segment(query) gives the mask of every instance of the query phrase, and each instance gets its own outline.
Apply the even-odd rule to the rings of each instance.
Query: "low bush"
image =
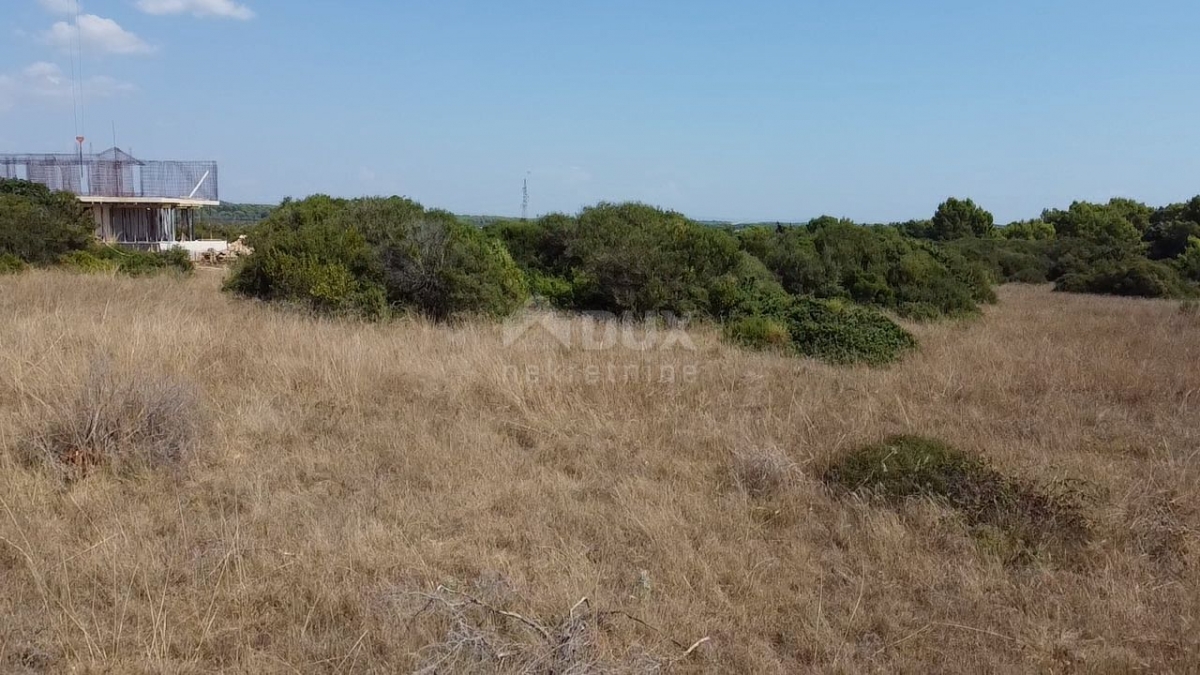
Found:
[[[63,267],[77,272],[88,273],[119,273],[131,276],[148,276],[163,273],[172,273],[191,274],[194,270],[194,266],[187,253],[179,248],[163,252],[151,252],[123,249],[99,245],[85,250],[73,251],[60,257],[57,263]]]
[[[758,315],[735,319],[727,323],[725,327],[725,338],[735,344],[755,350],[775,350],[788,351],[792,349],[791,336],[787,325],[781,321],[765,316]]]
[[[878,311],[835,300],[823,300],[812,298],[797,298],[781,317],[786,323],[793,347],[797,353],[837,364],[863,363],[876,366],[894,362],[917,346],[916,338]]]
[[[957,510],[975,531],[990,543],[997,533],[1001,536],[1001,554],[1011,561],[1022,560],[1041,552],[1060,552],[1087,541],[1090,527],[1077,502],[1069,496],[1051,494],[1027,483],[1004,475],[977,458],[936,440],[914,436],[896,436],[879,443],[854,450],[840,457],[825,470],[822,480],[838,489],[873,497],[892,503],[914,498],[930,499]]]
[[[71,252],[60,257],[58,261],[59,266],[72,271],[89,274],[100,273],[115,273],[118,269],[117,261],[99,257],[91,251],[82,250]]]
[[[1106,262],[1086,270],[1065,275],[1056,283],[1055,290],[1062,292],[1085,293],[1150,298],[1185,298],[1197,295],[1196,289],[1190,286],[1171,265],[1142,258],[1129,258],[1123,260]]]
[[[28,268],[28,264],[21,259],[11,254],[5,253],[0,255],[0,274],[12,274],[22,272]]]
[[[301,201],[285,201],[251,236],[255,253],[244,258],[225,283],[228,290],[251,297],[300,305],[319,312],[381,318],[395,310],[414,311],[439,320],[470,314],[502,316],[521,306],[528,294],[525,279],[502,244],[442,211],[427,211],[418,203],[397,197],[346,200],[317,195]]]

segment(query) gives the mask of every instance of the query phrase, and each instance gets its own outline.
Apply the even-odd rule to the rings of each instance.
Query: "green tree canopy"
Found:
[[[54,263],[62,254],[85,249],[93,242],[95,225],[90,216],[74,195],[66,192],[53,192],[42,185],[23,180],[0,179],[0,255],[10,255],[29,263],[40,264]]]
[[[992,214],[976,204],[970,199],[961,200],[951,197],[939,206],[930,224],[929,238],[942,241],[973,236],[983,238],[992,236],[994,232],[994,219]]]

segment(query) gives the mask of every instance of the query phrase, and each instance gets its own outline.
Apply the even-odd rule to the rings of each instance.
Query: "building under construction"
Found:
[[[143,161],[115,147],[97,154],[0,154],[0,178],[21,179],[41,184],[53,190],[73,192],[90,210],[95,220],[97,238],[107,242],[144,249],[157,250],[176,241],[194,238],[194,227],[197,209],[219,205],[218,175],[216,162],[190,161]]]

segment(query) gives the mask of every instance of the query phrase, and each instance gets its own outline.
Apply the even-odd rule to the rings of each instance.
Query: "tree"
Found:
[[[1177,264],[1180,271],[1183,276],[1191,281],[1200,283],[1200,237],[1190,237],[1185,251],[1177,260]]]
[[[1072,203],[1068,210],[1048,210],[1043,212],[1042,219],[1054,227],[1057,238],[1080,238],[1103,246],[1133,251],[1138,248],[1142,238],[1142,232],[1134,222],[1139,215],[1126,205],[1114,200],[1107,205],[1079,201]]]
[[[1014,240],[1041,241],[1055,239],[1055,228],[1042,220],[1028,220],[1011,223],[999,232],[1005,239]]]
[[[985,238],[994,235],[994,219],[992,214],[974,203],[971,199],[961,200],[950,198],[939,206],[931,222],[930,238],[943,241],[971,236]]]

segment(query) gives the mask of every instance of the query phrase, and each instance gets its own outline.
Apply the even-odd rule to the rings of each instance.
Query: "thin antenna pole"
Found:
[[[75,0],[75,32],[78,66],[79,115],[78,113],[79,135],[86,135],[85,104],[85,97],[82,37],[80,22],[81,8],[79,0]]]
[[[530,172],[527,172],[527,176],[523,182],[523,189],[522,212],[521,217],[522,221],[528,220],[529,194],[528,185],[528,176]]]

